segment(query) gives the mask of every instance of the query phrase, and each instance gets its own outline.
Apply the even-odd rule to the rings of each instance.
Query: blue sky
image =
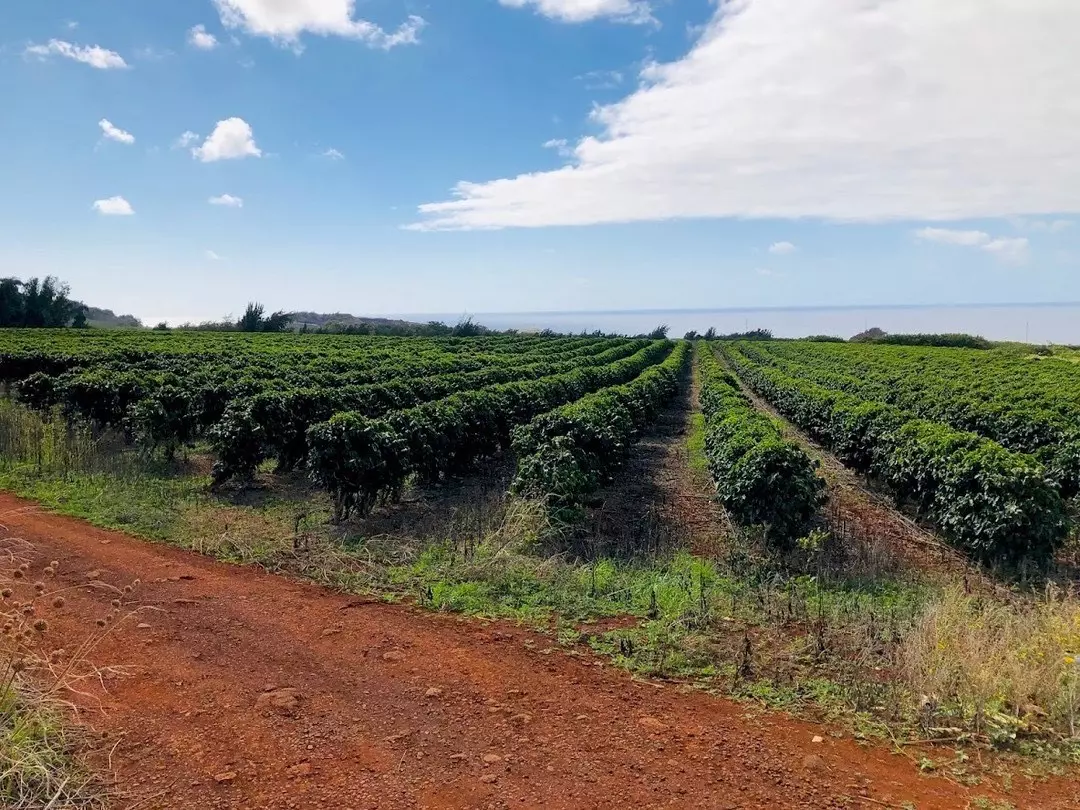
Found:
[[[378,314],[657,308],[1080,300],[1080,58],[1070,43],[1080,12],[1072,0],[952,0],[946,9],[931,0],[460,0],[201,0],[153,4],[140,0],[6,0],[0,13],[0,150],[0,264],[9,275],[59,275],[83,301],[153,319],[203,319],[238,311],[251,298],[274,308]]]

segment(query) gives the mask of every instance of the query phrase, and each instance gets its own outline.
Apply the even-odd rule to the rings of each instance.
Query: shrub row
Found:
[[[741,391],[737,380],[722,368],[709,344],[705,344],[698,351],[698,367],[701,384],[700,400],[705,422],[705,451],[719,499],[738,522],[751,525],[766,525],[768,539],[783,545],[806,534],[824,498],[824,483],[815,473],[815,464],[798,445],[784,438],[775,420],[755,407]]]
[[[834,451],[848,466],[879,478],[901,502],[911,502],[955,545],[983,559],[1047,558],[1067,534],[1066,507],[1044,468],[1033,456],[1012,452],[985,438],[916,417],[896,407],[827,388],[786,374],[779,368],[755,365],[737,350],[727,346],[724,353],[742,378],[780,411]]]
[[[377,418],[393,411],[404,410],[459,393],[517,381],[535,380],[585,368],[608,366],[652,345],[646,339],[619,345],[605,351],[571,360],[523,365],[516,368],[493,368],[472,372],[416,378],[404,378],[377,384],[339,387],[307,388],[262,393],[233,400],[209,433],[214,451],[220,461],[217,482],[233,477],[246,478],[254,473],[254,467],[264,458],[275,458],[279,471],[288,471],[303,463],[308,455],[307,431],[313,425],[327,420],[337,413],[350,412],[369,418]]]
[[[570,372],[534,380],[508,383],[462,393],[373,419],[356,412],[340,413],[308,429],[308,465],[312,478],[332,496],[335,522],[355,514],[365,515],[374,504],[396,498],[409,475],[429,482],[467,469],[478,460],[509,448],[513,429],[543,412],[599,389],[631,380],[669,355],[673,347],[669,341],[655,341],[628,358],[604,366],[579,368]]]
[[[664,362],[647,369],[631,382],[606,388],[538,416],[514,430],[512,444],[518,456],[517,474],[512,485],[512,492],[544,500],[553,510],[560,511],[579,508],[602,486],[609,482],[627,458],[630,448],[645,427],[655,420],[661,409],[678,392],[681,373],[690,354],[691,344],[681,341]]]

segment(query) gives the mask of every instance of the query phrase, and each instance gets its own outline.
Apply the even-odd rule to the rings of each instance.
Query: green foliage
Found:
[[[816,475],[813,463],[797,445],[784,439],[779,428],[771,418],[757,410],[741,392],[735,379],[720,366],[711,347],[704,345],[698,352],[698,364],[701,381],[701,402],[705,420],[705,452],[719,499],[739,522],[752,525],[763,524],[769,527],[768,538],[786,546],[807,532],[824,498],[824,482]]]
[[[578,509],[602,486],[610,481],[627,457],[630,448],[645,426],[654,421],[659,411],[678,391],[680,374],[690,354],[690,344],[683,342],[661,363],[648,368],[631,382],[606,388],[539,416],[513,431],[513,447],[519,458],[517,473],[512,488],[515,493],[542,499],[552,508],[564,513]]]
[[[1033,456],[1012,452],[981,436],[922,419],[894,406],[868,400],[794,376],[768,362],[769,354],[743,345],[725,347],[726,356],[749,385],[819,441],[834,449],[841,459],[858,470],[876,476],[893,491],[898,500],[912,503],[954,544],[983,559],[1047,559],[1067,534],[1066,509],[1046,470]]]

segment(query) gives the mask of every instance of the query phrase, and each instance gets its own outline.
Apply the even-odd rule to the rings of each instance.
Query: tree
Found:
[[[266,332],[279,333],[286,331],[291,323],[293,318],[292,315],[283,311],[278,311],[273,313],[268,317],[263,320],[262,326],[260,331]]]
[[[237,329],[242,332],[260,332],[263,321],[264,308],[262,304],[249,301],[244,314],[237,322]]]
[[[2,278],[0,282],[0,327],[22,326],[24,317],[24,299],[22,291],[22,282],[15,278]]]
[[[699,333],[695,330],[691,330],[684,334],[684,339],[689,341],[695,340],[699,338]]]
[[[666,324],[661,324],[655,328],[648,334],[648,338],[655,340],[664,339],[667,337],[669,330],[669,326]]]
[[[717,333],[715,327],[710,327],[703,336],[705,340],[715,340]]]
[[[78,304],[73,307],[74,311],[71,325],[73,328],[84,329],[88,327],[87,312],[87,307],[82,304]]]

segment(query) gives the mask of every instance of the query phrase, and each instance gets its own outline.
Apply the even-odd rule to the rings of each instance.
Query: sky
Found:
[[[4,0],[0,14],[0,274],[24,277],[56,274],[81,301],[154,320],[200,320],[238,313],[250,299],[275,309],[370,314],[1080,301],[1080,5],[1073,0],[422,0]]]

